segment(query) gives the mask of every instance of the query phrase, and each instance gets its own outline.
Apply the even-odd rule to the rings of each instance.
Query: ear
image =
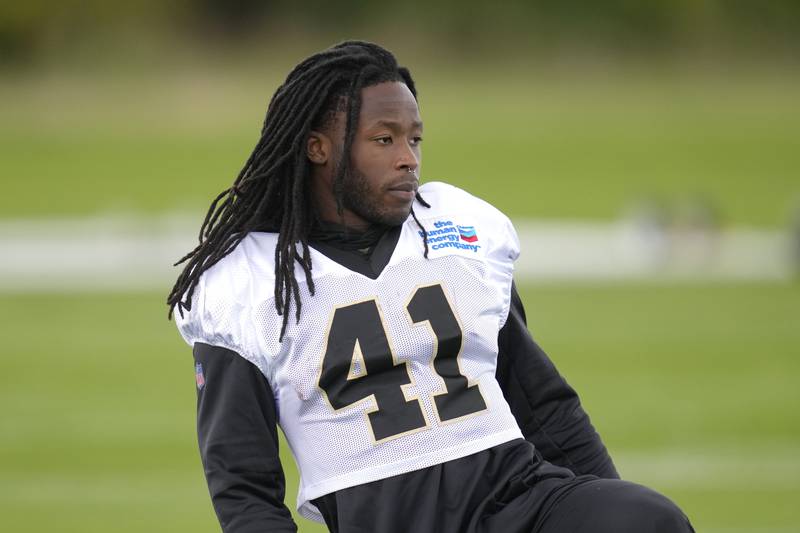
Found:
[[[330,160],[332,144],[330,138],[324,133],[316,131],[310,131],[306,147],[307,156],[310,161],[317,165],[324,165]]]

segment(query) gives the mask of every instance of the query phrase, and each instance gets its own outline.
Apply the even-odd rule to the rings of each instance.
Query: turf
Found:
[[[522,287],[532,331],[577,390],[625,476],[655,487],[676,500],[693,519],[699,532],[794,531],[800,520],[796,504],[800,495],[800,426],[796,415],[800,397],[795,381],[800,369],[800,286],[781,284],[757,285]],[[0,511],[7,529],[19,532],[50,531],[74,532],[219,531],[205,488],[194,436],[194,378],[190,352],[166,318],[162,294],[0,295],[0,320],[4,327],[4,355],[0,360],[0,398],[4,407],[0,444]],[[287,456],[289,486],[287,501],[294,502],[296,479]],[[301,532],[322,531],[303,520]]]
[[[800,83],[797,76],[697,78],[611,76],[607,78],[541,79],[530,72],[507,72],[494,76],[451,76],[418,74],[425,131],[423,179],[455,183],[497,204],[514,217],[614,219],[640,199],[656,199],[675,205],[692,198],[708,198],[727,223],[775,227],[785,225],[800,201],[800,106],[796,97]],[[0,159],[5,163],[0,185],[15,192],[0,196],[0,217],[85,215],[116,210],[155,212],[204,209],[213,195],[230,184],[255,143],[268,99],[277,84],[275,73],[258,77],[225,71],[212,80],[196,75],[169,75],[159,78],[25,79],[0,83],[0,99],[15,103],[0,110]]]

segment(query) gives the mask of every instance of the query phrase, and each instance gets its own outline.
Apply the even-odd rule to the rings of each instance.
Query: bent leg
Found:
[[[547,516],[537,533],[689,533],[694,531],[688,519],[674,503],[664,496],[646,487],[626,481],[609,479],[595,479],[581,483],[559,498],[547,512]]]

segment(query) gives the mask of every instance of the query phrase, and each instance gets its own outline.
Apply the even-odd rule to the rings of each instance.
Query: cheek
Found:
[[[380,180],[387,172],[387,162],[389,158],[385,154],[379,153],[370,153],[370,151],[363,151],[358,158],[354,159],[353,163],[361,174],[365,175],[371,183],[373,185],[377,184]]]

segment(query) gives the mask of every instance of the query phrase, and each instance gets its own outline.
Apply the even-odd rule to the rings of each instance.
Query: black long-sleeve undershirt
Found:
[[[284,505],[285,479],[279,456],[275,401],[270,385],[257,367],[231,350],[196,342],[193,351],[195,361],[203,366],[204,384],[198,388],[197,403],[197,429],[200,452],[211,499],[223,531],[239,533],[262,533],[266,531],[278,533],[293,533],[297,531],[288,508]]]
[[[527,329],[525,311],[516,288],[512,283],[510,312],[498,338],[498,357],[496,377],[526,440],[533,443],[543,458],[551,463],[568,468],[578,475],[589,474],[604,478],[620,478],[611,458],[583,408],[576,392],[559,373],[550,359],[534,340]]]
[[[283,501],[285,493],[284,476],[279,457],[275,400],[269,384],[257,367],[231,350],[196,342],[193,356],[203,367],[205,384],[198,392],[197,417],[199,445],[209,489],[216,513],[225,532],[246,533],[259,531],[296,532],[296,527]],[[516,289],[513,285],[509,316],[498,337],[499,354],[496,377],[526,439],[532,443],[546,461],[568,468],[577,474],[591,474],[607,478],[617,478],[618,474],[606,449],[582,407],[576,393],[559,374],[548,357],[532,339],[527,329],[524,309]]]

